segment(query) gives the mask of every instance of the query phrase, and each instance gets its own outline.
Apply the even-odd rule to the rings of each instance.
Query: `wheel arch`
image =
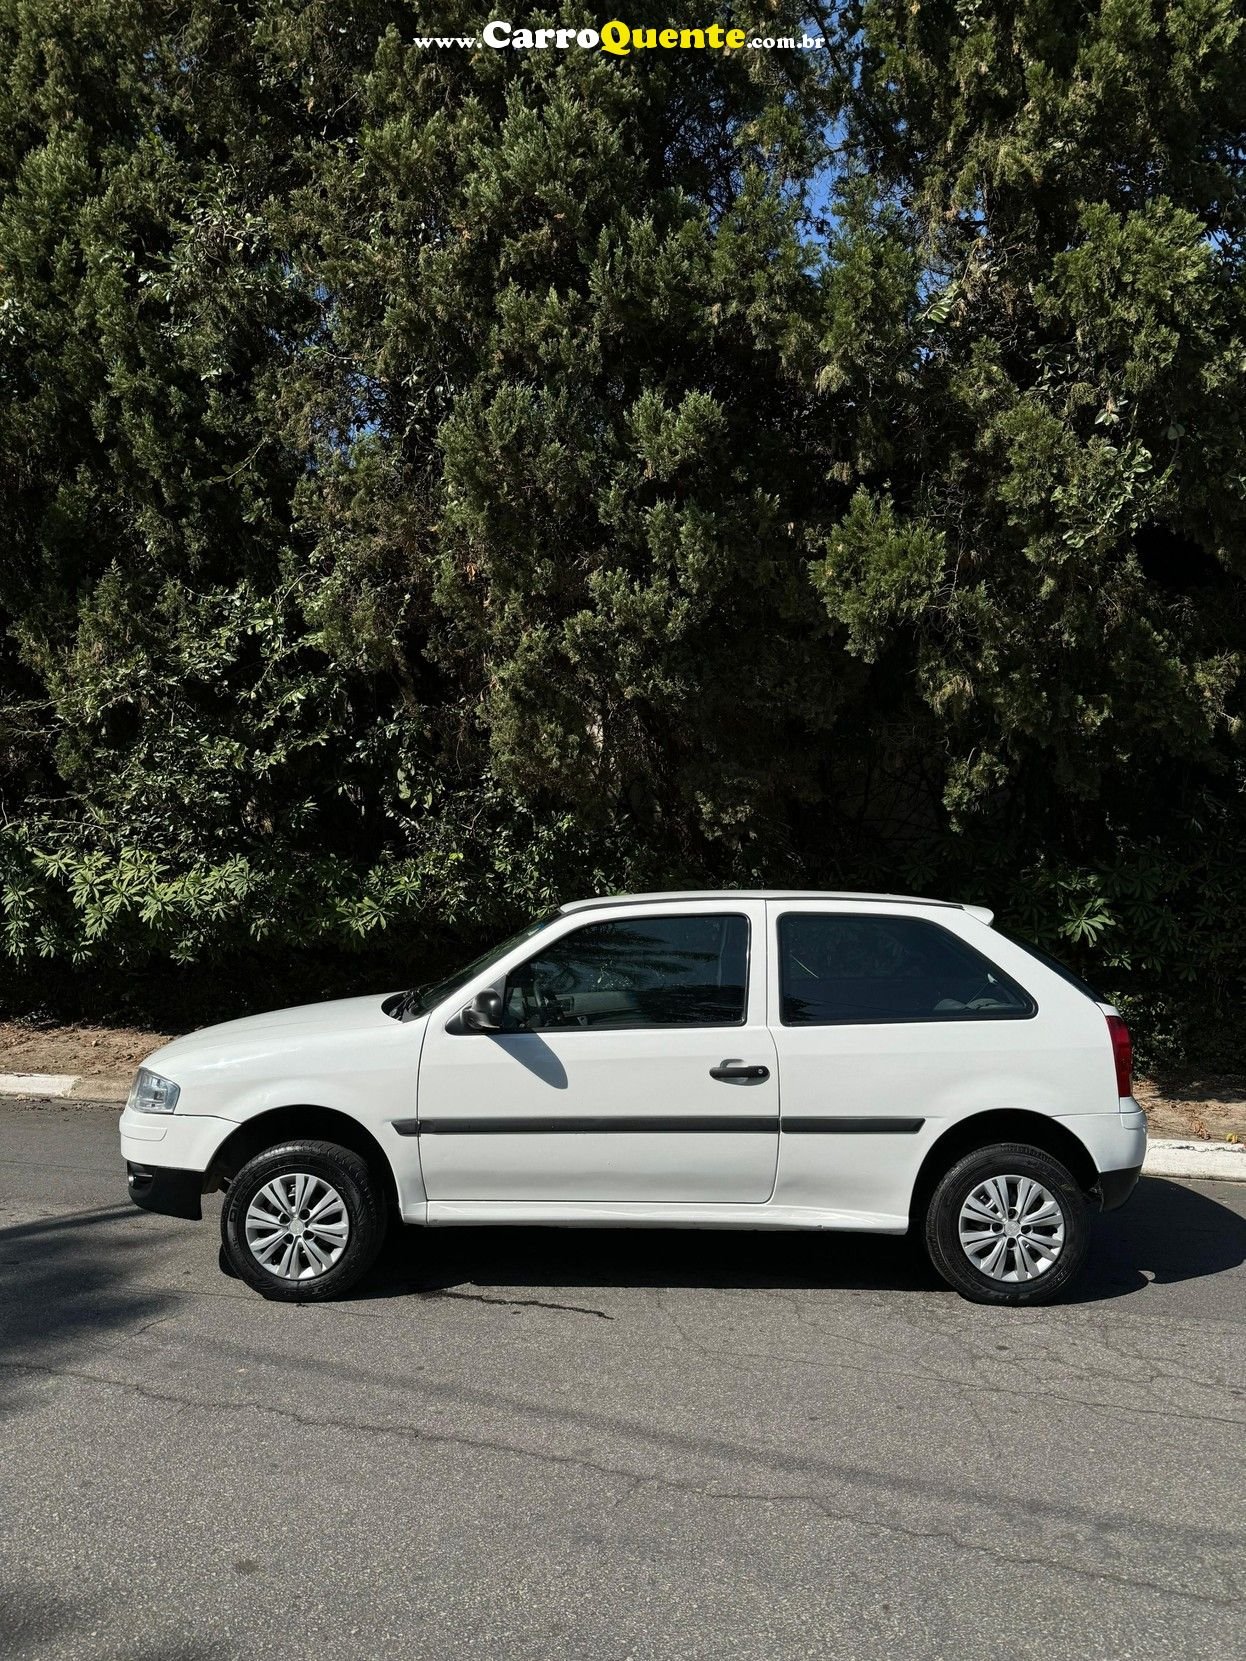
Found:
[[[920,1226],[932,1193],[943,1174],[965,1154],[997,1142],[1023,1141],[1041,1149],[1064,1163],[1088,1197],[1094,1193],[1100,1177],[1091,1151],[1072,1130],[1052,1117],[1031,1111],[1003,1109],[973,1114],[950,1125],[928,1149],[915,1180],[909,1214],[910,1226]]]
[[[204,1177],[203,1193],[226,1187],[243,1165],[257,1154],[284,1141],[307,1138],[334,1142],[360,1155],[380,1179],[391,1214],[400,1215],[400,1205],[396,1178],[391,1162],[374,1134],[351,1114],[310,1102],[270,1108],[237,1125],[217,1150]]]

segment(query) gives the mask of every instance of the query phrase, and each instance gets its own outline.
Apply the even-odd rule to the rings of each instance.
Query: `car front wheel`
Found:
[[[330,1142],[298,1139],[265,1150],[245,1164],[229,1185],[222,1213],[222,1252],[236,1275],[270,1299],[295,1302],[323,1301],[343,1295],[369,1269],[381,1246],[385,1229],[383,1197],[366,1162],[356,1153]]]
[[[954,1289],[970,1301],[1016,1305],[1043,1303],[1061,1295],[1081,1269],[1088,1245],[1087,1203],[1074,1177],[1060,1161],[1033,1145],[1003,1143],[976,1150],[960,1159],[941,1178],[931,1197],[925,1220],[925,1241],[933,1266]]]

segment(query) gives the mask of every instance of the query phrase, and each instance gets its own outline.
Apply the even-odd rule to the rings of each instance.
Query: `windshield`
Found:
[[[387,1014],[405,1020],[425,1015],[477,975],[517,946],[543,930],[559,914],[555,912],[542,916],[443,979],[411,990],[387,1001],[384,1007]]]

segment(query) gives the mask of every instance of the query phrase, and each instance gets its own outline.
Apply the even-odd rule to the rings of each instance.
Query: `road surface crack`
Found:
[[[611,1321],[616,1318],[606,1311],[592,1307],[572,1305],[552,1301],[498,1297],[477,1293],[471,1293],[446,1289],[433,1289],[416,1293],[423,1298],[441,1298],[518,1308],[533,1308],[581,1314]]]

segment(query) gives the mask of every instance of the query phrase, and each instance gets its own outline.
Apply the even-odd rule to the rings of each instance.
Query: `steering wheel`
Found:
[[[558,1017],[562,1010],[561,1000],[535,980],[524,990],[525,1024],[531,1027],[542,1028],[559,1024]],[[535,1013],[536,1021],[532,1020]]]

